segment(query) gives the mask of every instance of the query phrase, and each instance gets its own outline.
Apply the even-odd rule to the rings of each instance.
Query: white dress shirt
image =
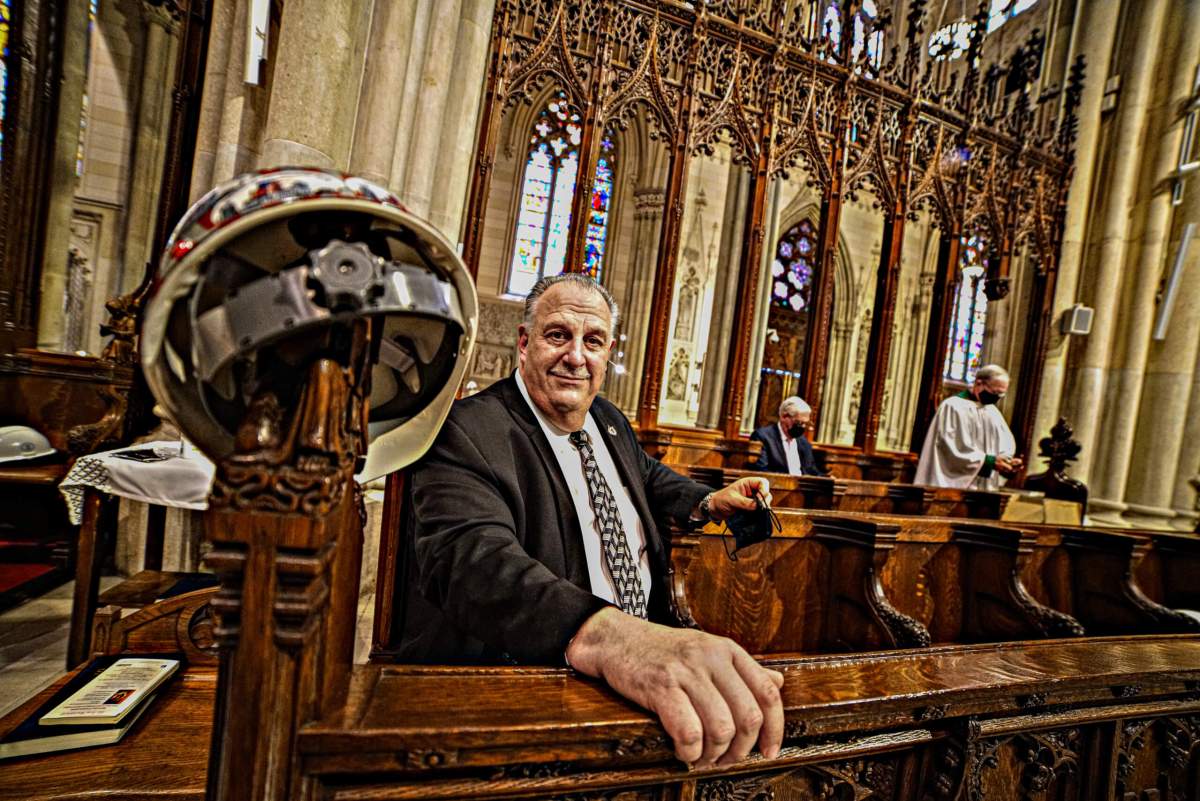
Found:
[[[777,424],[779,428],[784,451],[786,456],[788,473],[792,475],[803,475],[803,470],[796,439],[791,437],[781,424]]]
[[[619,606],[613,582],[604,557],[600,532],[592,506],[579,450],[568,441],[572,432],[559,430],[531,400],[519,368],[514,374],[522,396],[533,411],[553,451],[572,499],[580,525],[592,592],[597,596]],[[631,554],[636,555],[643,592],[648,605],[651,585],[651,574],[643,524],[596,422],[589,411],[582,429],[588,433],[600,473],[605,477],[616,502]]]

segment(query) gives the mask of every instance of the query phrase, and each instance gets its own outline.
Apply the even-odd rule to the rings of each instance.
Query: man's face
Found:
[[[611,350],[615,343],[612,336],[611,314],[606,303],[599,293],[578,285],[560,283],[550,287],[537,301],[531,323],[519,327],[519,361],[521,373],[531,398],[541,411],[557,423],[566,422],[577,427],[603,384]]]
[[[780,416],[780,422],[784,430],[790,431],[793,425],[800,424],[807,430],[811,419],[811,411],[803,412],[799,412],[790,410],[783,412]]]
[[[977,398],[982,399],[984,393],[990,393],[998,398],[1002,398],[1005,394],[1009,386],[1009,377],[997,376],[986,381],[976,378],[973,385],[973,393]]]

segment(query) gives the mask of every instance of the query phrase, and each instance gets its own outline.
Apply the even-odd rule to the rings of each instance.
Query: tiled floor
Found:
[[[0,614],[0,716],[17,707],[28,698],[64,674],[68,632],[74,583],[70,581],[44,595]],[[355,662],[366,662],[370,647],[374,599],[373,582],[370,587],[365,587],[359,603],[355,649]],[[101,577],[101,592],[122,580],[116,576]]]
[[[74,583],[68,582],[46,594],[0,614],[0,715],[6,713],[65,673],[66,648]],[[117,577],[102,577],[101,591],[121,580]]]

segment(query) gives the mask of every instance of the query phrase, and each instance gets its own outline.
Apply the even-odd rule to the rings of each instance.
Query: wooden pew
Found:
[[[1145,554],[1136,567],[1136,579],[1149,598],[1170,607],[1196,611],[1200,610],[1200,536],[1193,534],[1175,534],[1160,532],[1136,532],[1150,540],[1142,548]]]
[[[1013,640],[1083,636],[1084,628],[1069,615],[1046,606],[1027,591],[1020,576],[1037,540],[1029,532],[956,519],[776,510],[784,529],[766,541],[739,552],[739,561],[730,562],[726,549],[732,545],[722,526],[710,523],[702,532],[674,534],[672,542],[673,592],[683,622],[733,638],[755,653],[828,652],[939,643],[1001,642]],[[867,626],[868,619],[888,619],[894,613],[893,625]],[[842,554],[830,554],[826,543],[837,536]],[[848,639],[829,633],[854,632]]]
[[[1103,634],[1183,633],[1200,631],[1200,622],[1152,600],[1141,590],[1131,568],[1143,539],[1123,534],[1047,525],[1012,528],[959,519],[777,510],[785,529],[770,540],[740,552],[736,563],[730,561],[725,550],[733,545],[720,526],[709,526],[701,532],[675,534],[673,541],[673,593],[683,622],[736,639],[754,652],[835,652],[910,645],[918,640],[903,635],[911,619],[927,630],[933,643],[987,642]],[[857,533],[854,559],[844,553],[841,564],[855,569],[835,571],[819,533],[830,529]],[[891,637],[851,621],[866,619],[878,608],[896,609],[904,623]],[[840,641],[828,632],[853,631],[855,636]]]
[[[784,672],[785,747],[774,761],[755,755],[729,766],[693,769],[672,759],[670,741],[653,718],[600,685],[563,669],[358,665],[350,678],[346,700],[329,714],[293,732],[296,758],[270,763],[273,786],[294,788],[292,796],[345,801],[439,799],[450,801],[499,798],[628,801],[755,799],[901,801],[1017,799],[1080,801],[1200,797],[1194,757],[1200,749],[1200,638],[1153,636],[946,647],[849,656],[777,659],[769,664]],[[0,770],[0,801],[32,801],[69,798],[204,798],[217,683],[213,668],[191,665],[119,745],[5,762]],[[56,688],[52,687],[0,722],[1,733]]]
[[[811,527],[800,537],[785,527],[785,534],[743,550],[734,562],[727,554],[728,540],[703,534],[676,536],[672,549],[673,581],[672,594],[680,623],[733,638],[753,653],[805,652],[828,653],[925,646],[931,643],[929,632],[917,621],[897,611],[887,599],[878,577],[896,538],[897,526],[827,516],[810,521]]]
[[[1185,576],[1176,573],[1171,546],[1173,538],[1080,528],[1043,525],[1036,528],[1045,547],[1050,551],[1040,568],[1048,602],[1057,609],[1068,609],[1083,623],[1089,635],[1168,632],[1200,632],[1200,620],[1178,612],[1170,602],[1160,604],[1147,595],[1136,577],[1136,565],[1146,552],[1156,552],[1172,572],[1172,586],[1184,583]],[[1200,573],[1193,564],[1189,582],[1194,584],[1200,581]],[[1170,601],[1187,600],[1173,593]]]
[[[987,491],[929,487],[919,485],[784,474],[703,466],[688,466],[685,470],[695,480],[717,487],[725,486],[743,477],[760,476],[770,480],[775,507],[798,508],[853,512],[876,512],[886,514],[931,515],[999,520],[1010,497],[1004,493]]]

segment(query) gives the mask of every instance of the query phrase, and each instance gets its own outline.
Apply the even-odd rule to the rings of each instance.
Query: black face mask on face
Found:
[[[980,390],[978,397],[979,403],[986,405],[994,405],[1000,401],[1004,396],[1003,394],[999,394],[984,390]]]
[[[805,432],[807,427],[806,424],[800,423],[793,423],[787,430],[789,437],[796,439],[802,436]]]

